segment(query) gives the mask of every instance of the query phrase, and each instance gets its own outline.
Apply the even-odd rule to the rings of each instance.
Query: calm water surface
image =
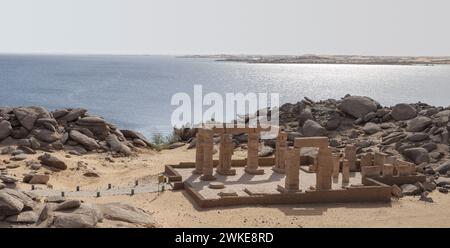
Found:
[[[384,105],[391,105],[401,102],[415,102],[420,101],[435,105],[450,106],[450,66],[333,65],[301,65],[255,64],[220,62],[204,59],[181,59],[170,56],[102,56],[24,55],[0,55],[0,106],[17,106],[38,105],[53,109],[64,107],[85,107],[93,114],[102,116],[119,127],[139,130],[148,136],[155,132],[169,133],[171,112],[177,107],[169,105],[172,95],[177,92],[185,92],[193,95],[193,84],[202,84],[204,93],[211,92],[225,93],[230,92],[280,92],[280,102],[296,102],[307,96],[316,100],[331,98],[339,98],[347,94],[370,96]]]

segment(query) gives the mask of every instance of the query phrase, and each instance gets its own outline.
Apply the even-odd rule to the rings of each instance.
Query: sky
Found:
[[[445,0],[233,0],[0,0],[0,53],[111,54],[301,54],[350,54],[373,55],[411,55],[446,56],[450,55],[450,34],[449,30],[450,18],[450,1]]]

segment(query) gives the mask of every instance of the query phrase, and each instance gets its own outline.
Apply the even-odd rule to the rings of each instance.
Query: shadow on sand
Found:
[[[180,190],[185,198],[191,203],[198,212],[203,212],[232,209],[251,208],[268,208],[277,209],[282,212],[287,216],[318,216],[322,215],[330,209],[337,208],[362,209],[360,208],[384,208],[393,206],[391,202],[385,203],[332,203],[310,204],[297,204],[275,205],[247,205],[231,206],[223,207],[201,208],[192,198],[186,191]]]

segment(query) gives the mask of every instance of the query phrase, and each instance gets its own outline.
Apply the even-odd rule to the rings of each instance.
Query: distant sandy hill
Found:
[[[181,58],[204,58],[215,59],[218,61],[243,62],[250,63],[268,63],[291,64],[363,64],[386,65],[427,65],[446,64],[450,64],[450,56],[441,56],[437,57],[427,56],[421,56],[417,57],[409,56],[373,56],[351,55],[319,55],[308,54],[304,55],[193,55],[181,56]]]

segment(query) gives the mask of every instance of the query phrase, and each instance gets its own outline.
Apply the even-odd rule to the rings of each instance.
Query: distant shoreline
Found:
[[[375,65],[419,65],[426,66],[450,64],[450,56],[441,56],[437,57],[431,56],[371,56],[349,55],[273,55],[183,55],[176,58],[190,58],[213,59],[217,61],[228,62],[259,63],[257,64],[352,64]]]

